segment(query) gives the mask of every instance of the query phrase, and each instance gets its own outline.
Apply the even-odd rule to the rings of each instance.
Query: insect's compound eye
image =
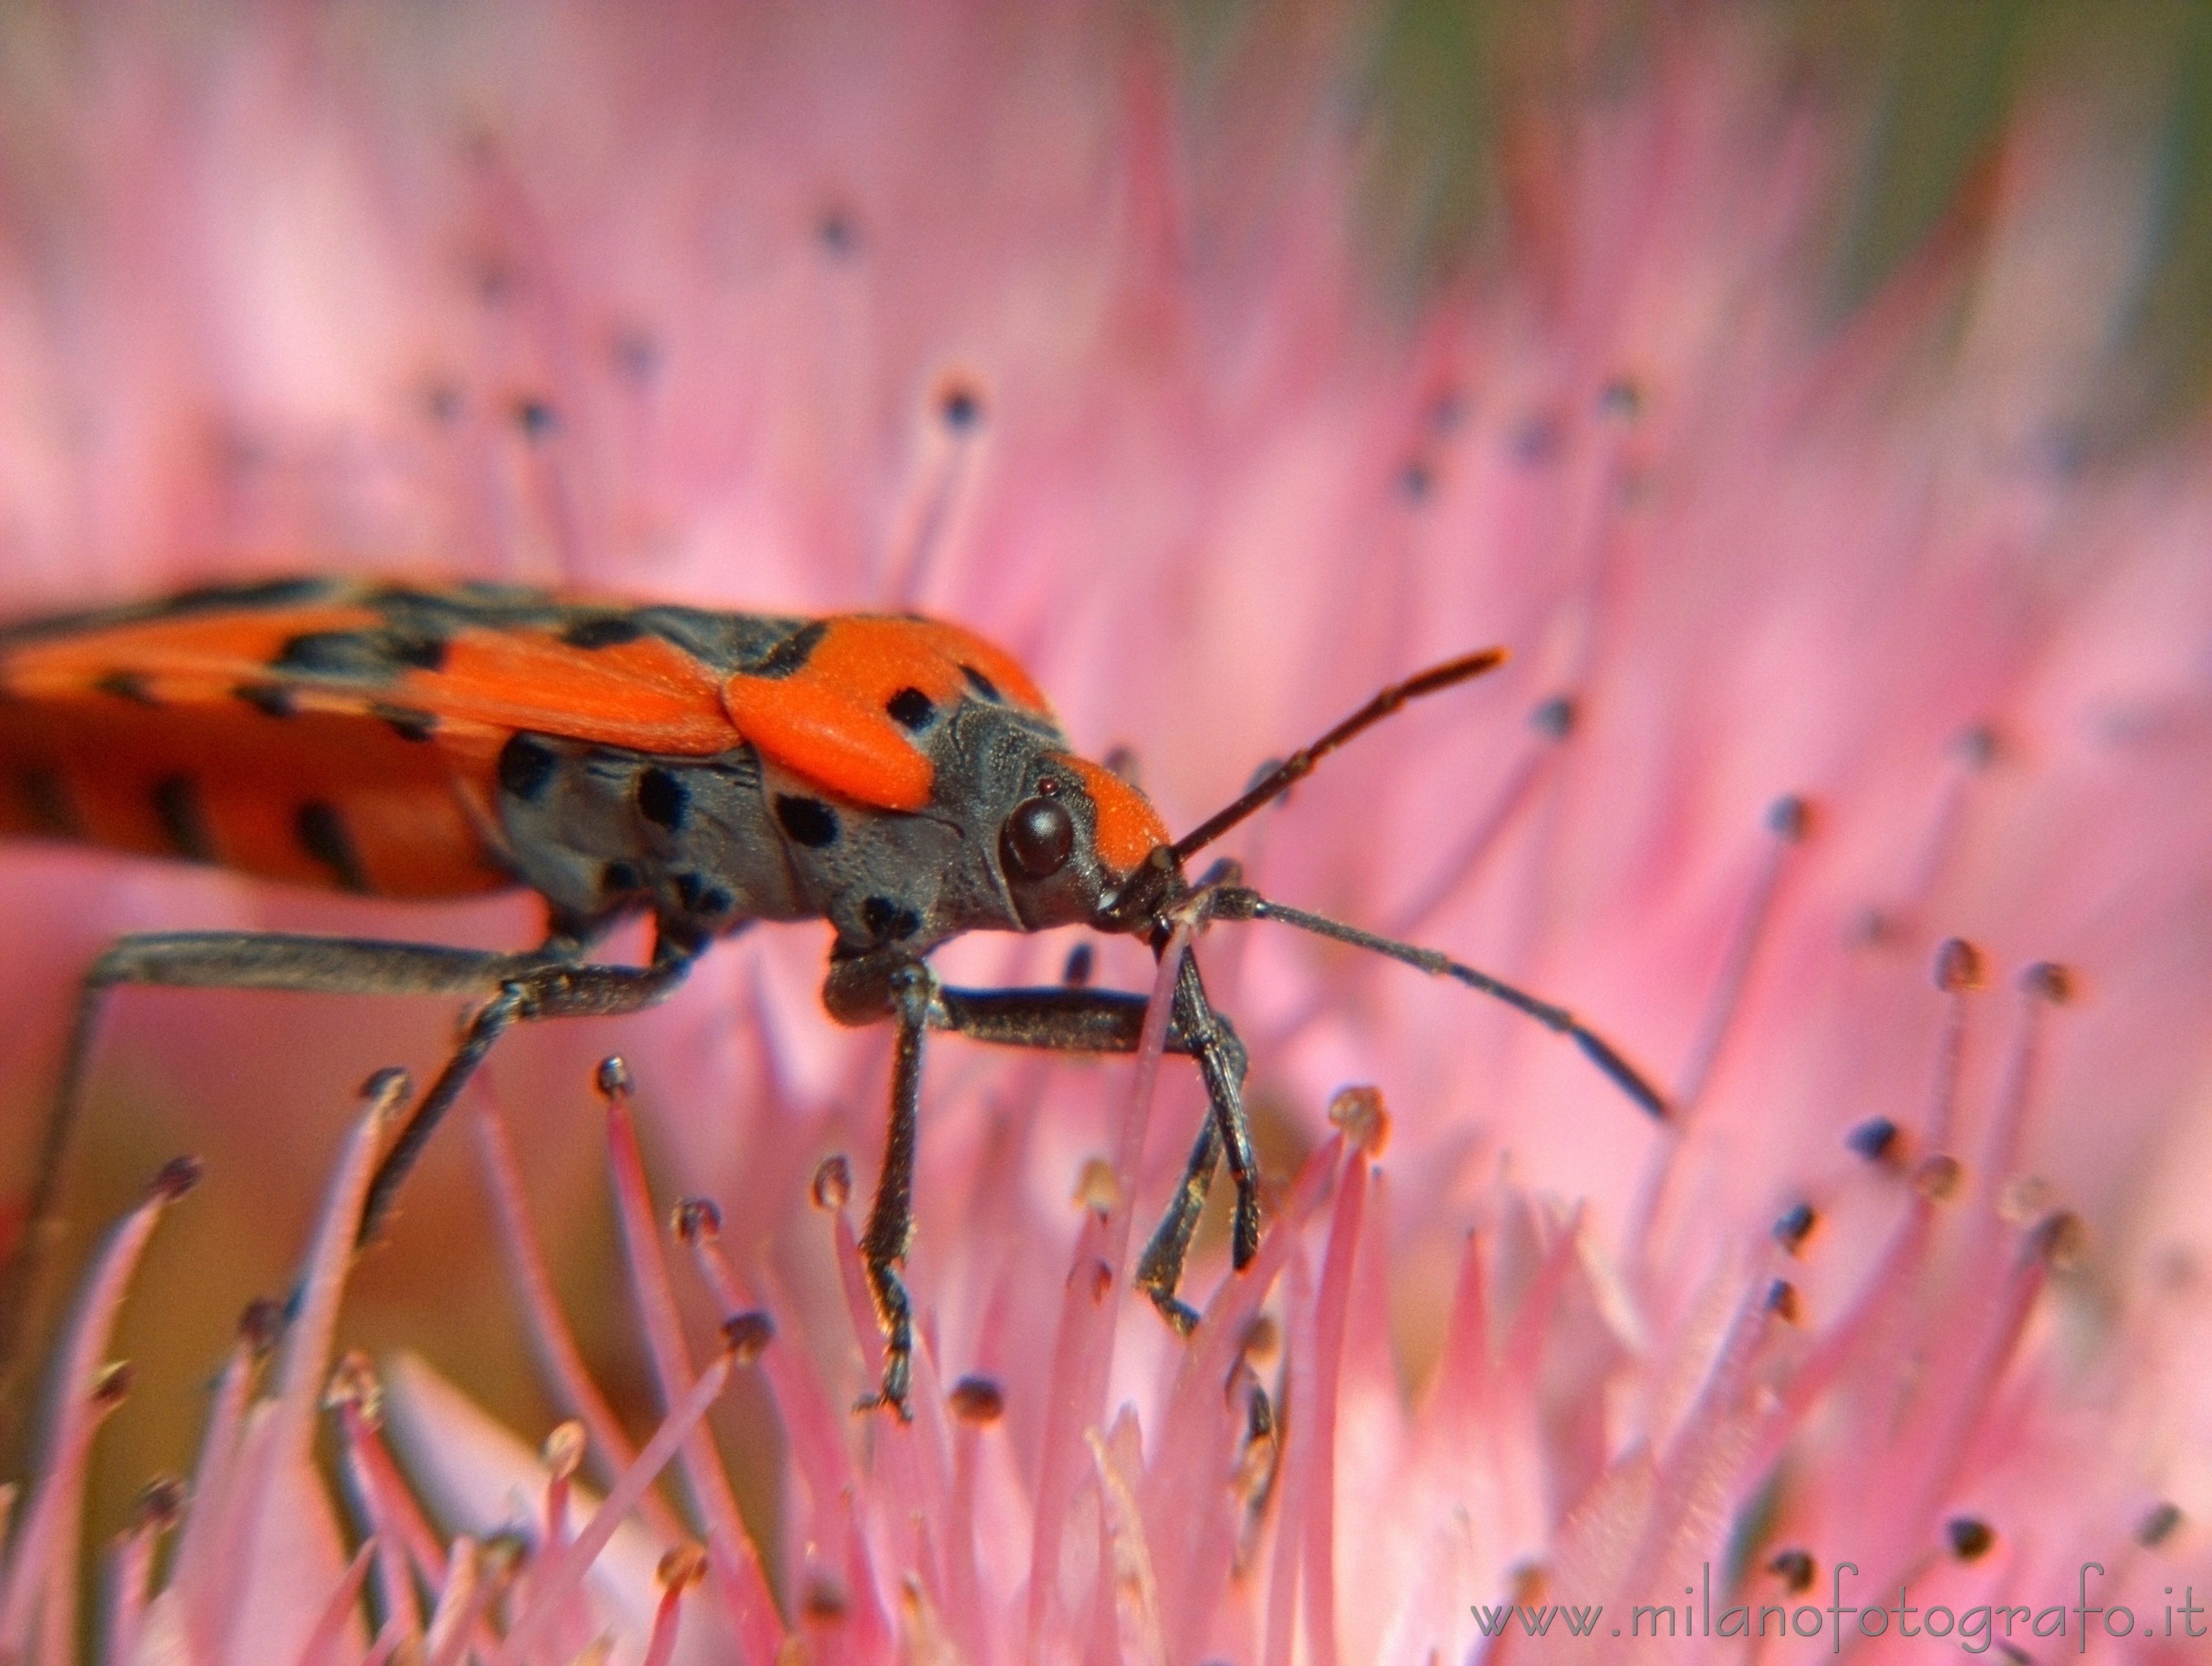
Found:
[[[1074,828],[1071,815],[1064,806],[1048,798],[1034,797],[1019,803],[1006,824],[1000,838],[1003,856],[1018,873],[1033,881],[1050,878],[1066,864],[1074,845]]]

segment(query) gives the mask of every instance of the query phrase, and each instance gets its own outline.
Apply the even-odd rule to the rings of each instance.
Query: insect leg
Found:
[[[696,946],[672,945],[664,938],[648,965],[537,964],[523,968],[501,982],[491,999],[472,1017],[465,1035],[384,1156],[369,1185],[356,1237],[357,1246],[370,1243],[425,1144],[500,1037],[514,1024],[552,1018],[616,1016],[643,1009],[664,999],[684,979],[698,952]]]
[[[913,1337],[910,1299],[897,1269],[903,1263],[912,1231],[912,1201],[923,1044],[929,1022],[933,977],[924,964],[910,961],[890,972],[888,982],[896,1027],[884,1157],[860,1245],[865,1271],[885,1342],[884,1366],[878,1391],[859,1402],[860,1411],[888,1405],[903,1422],[910,1420],[909,1396]]]
[[[1238,1191],[1232,1242],[1232,1262],[1241,1270],[1256,1255],[1260,1228],[1258,1171],[1241,1095],[1247,1056],[1233,1030],[1210,1006],[1194,958],[1186,953],[1177,972],[1166,1043],[1167,1051],[1196,1057],[1210,1103],[1209,1118],[1191,1152],[1182,1182],[1139,1261],[1137,1280],[1172,1327],[1187,1333],[1197,1316],[1176,1296],[1188,1250],[1209,1192],[1214,1169],[1225,1149]],[[1066,988],[977,991],[947,988],[939,989],[932,1011],[933,1025],[991,1043],[1079,1053],[1133,1052],[1139,1044],[1147,999],[1122,992]]]
[[[1257,1165],[1241,1091],[1248,1062],[1241,1043],[1209,1005],[1194,955],[1186,951],[1177,970],[1173,1012],[1176,1027],[1189,1038],[1209,1097],[1209,1118],[1193,1148],[1180,1185],[1139,1261],[1138,1280],[1167,1322],[1185,1335],[1196,1322],[1197,1314],[1176,1296],[1188,1249],[1207,1196],[1216,1161],[1225,1152],[1237,1193],[1232,1227],[1232,1265],[1241,1272],[1258,1254],[1261,1219]]]
[[[240,932],[137,934],[117,940],[94,962],[82,984],[54,1100],[40,1140],[20,1236],[0,1271],[0,1432],[12,1443],[25,1340],[39,1328],[48,1264],[63,1235],[62,1191],[93,1045],[108,993],[119,985],[261,988],[314,992],[482,995],[504,980],[544,963],[542,954],[498,954],[418,945]]]
[[[608,1012],[632,1010],[660,997],[681,976],[688,954],[648,968],[569,964],[581,945],[563,938],[539,951],[506,953],[404,943],[281,934],[207,932],[141,934],[120,939],[97,958],[83,980],[54,1103],[40,1140],[21,1236],[0,1273],[0,1377],[19,1371],[23,1339],[33,1329],[46,1265],[62,1234],[61,1192],[97,1026],[108,994],[118,986],[248,988],[310,993],[495,997],[485,1012],[503,1013],[488,1027],[483,1012],[384,1162],[364,1221],[371,1225],[389,1207],[392,1192],[426,1135],[501,1029],[516,1019],[570,1012]],[[0,1382],[0,1402],[13,1402],[12,1383]]]

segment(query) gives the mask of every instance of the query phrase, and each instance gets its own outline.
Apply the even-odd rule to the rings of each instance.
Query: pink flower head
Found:
[[[1099,9],[638,9],[574,3],[14,18],[0,151],[0,594],[24,613],[301,567],[524,583],[727,609],[927,611],[981,631],[1028,666],[1087,757],[1122,749],[1178,833],[1389,682],[1492,642],[1507,666],[1384,722],[1221,844],[1267,897],[1446,952],[1569,1008],[1666,1090],[1655,1122],[1568,1037],[1443,978],[1262,921],[1198,933],[1209,989],[1247,1047],[1270,1229],[1245,1273],[1209,1225],[1183,1286],[1203,1318],[1179,1338],[1130,1286],[1206,1104],[1188,1064],[1155,1051],[1102,1063],[931,1043],[908,1281],[920,1322],[913,1422],[853,1414],[881,1361],[855,1238],[881,1145],[888,1038],[825,1020],[819,927],[758,928],[710,955],[605,1078],[615,1226],[567,1161],[604,1025],[515,1035],[360,1277],[382,1361],[356,1355],[336,1300],[374,1116],[349,1149],[275,1367],[244,1343],[219,1381],[190,1498],[161,1488],[118,1547],[113,1658],[1174,1660],[1915,1659],[1929,1651],[2191,1660],[2212,1594],[2202,1025],[2212,973],[2199,913],[2212,829],[2212,462],[2172,363],[2203,347],[2188,254],[2180,24],[2022,33],[1997,115],[1946,129],[1901,70],[1920,34],[1807,36],[1765,10],[1594,8],[1500,35],[1492,67],[1424,9],[1186,26]],[[216,1350],[191,1316],[291,1254],[320,1107],[372,1064],[437,1064],[451,1013],[392,1018],[372,1001],[143,994],[119,1006],[103,1049],[170,1125],[211,1088],[203,1229],[158,1348],[201,1380]],[[394,913],[85,856],[19,854],[0,874],[12,939],[5,1106],[27,1131],[41,1114],[75,965],[121,930],[270,927],[522,945],[537,927],[523,903]],[[173,1186],[118,1228],[52,1371],[51,1432],[0,1574],[0,1649],[68,1651],[86,1463],[124,1278]],[[964,938],[934,964],[964,987],[1054,982],[1079,936]],[[1152,989],[1152,957],[1103,940],[1095,982]],[[1407,283],[1393,239],[1479,227]],[[346,1504],[323,1491],[311,1444],[323,1397]],[[528,1347],[544,1399],[496,1363]]]

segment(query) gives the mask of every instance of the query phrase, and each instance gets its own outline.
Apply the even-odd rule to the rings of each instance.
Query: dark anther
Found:
[[[167,1203],[175,1201],[193,1189],[202,1177],[203,1166],[198,1158],[181,1156],[165,1164],[149,1183],[147,1189],[149,1200]]]
[[[1802,1592],[1810,1588],[1815,1577],[1815,1564],[1810,1554],[1802,1548],[1790,1547],[1777,1553],[1766,1564],[1767,1571],[1779,1578],[1790,1593]]]
[[[532,397],[519,400],[514,408],[514,420],[526,438],[533,441],[542,441],[550,435],[557,426],[557,416],[552,403],[542,398]]]
[[[2001,741],[1994,727],[1987,724],[1976,724],[1959,735],[1954,744],[1958,756],[1967,768],[1977,770],[1985,769],[1997,758],[2001,750]]]
[[[284,1304],[272,1298],[260,1298],[249,1302],[242,1312],[237,1327],[239,1337],[253,1356],[259,1358],[270,1353],[282,1336],[285,1323]]]
[[[982,400],[973,388],[963,383],[955,383],[945,388],[939,395],[939,404],[940,414],[948,427],[956,432],[966,432],[980,423],[983,412]]]
[[[1810,1204],[1802,1202],[1784,1213],[1775,1223],[1773,1234],[1778,1243],[1792,1256],[1796,1256],[1818,1224],[1818,1213]]]
[[[957,1420],[973,1425],[988,1425],[1000,1420],[1005,1410],[1004,1393],[999,1384],[989,1377],[970,1374],[957,1380],[948,1395],[948,1405]]]
[[[141,1524],[155,1531],[164,1531],[176,1525],[182,1518],[188,1499],[188,1487],[182,1478],[167,1474],[152,1479],[139,1491],[137,1517]]]
[[[1900,1133],[1896,1124],[1884,1117],[1875,1117],[1855,1125],[1844,1137],[1846,1148],[1869,1162],[1881,1160],[1893,1151]]]
[[[765,1310],[753,1310],[734,1315],[724,1320],[720,1329],[735,1364],[750,1366],[760,1358],[773,1339],[775,1329],[771,1316]]]
[[[679,1201],[672,1211],[672,1226],[678,1238],[688,1246],[704,1240],[710,1241],[719,1237],[722,1218],[719,1206],[711,1199],[704,1197],[688,1197]]]
[[[1988,1553],[1996,1541],[1994,1530],[1985,1523],[1977,1518],[1961,1517],[1948,1521],[1944,1529],[1946,1541],[1953,1554],[1962,1561],[1974,1561]]]
[[[595,1090],[604,1097],[613,1099],[627,1097],[632,1090],[633,1081],[627,1062],[619,1055],[610,1055],[601,1061],[594,1072]]]
[[[1032,880],[1042,880],[1059,872],[1066,863],[1073,849],[1074,830],[1072,816],[1064,806],[1044,798],[1032,798],[1018,806],[1005,825],[1001,837],[1001,851],[1007,862],[1019,875]]]
[[[1962,939],[1951,938],[1938,946],[1934,968],[1934,980],[1938,989],[1947,993],[1964,993],[1982,988],[1985,979],[1984,958],[1973,945]]]
[[[1563,740],[1571,733],[1576,718],[1576,708],[1571,697],[1559,695],[1540,703],[1530,715],[1530,725],[1540,734],[1553,740]]]
[[[2169,1501],[2162,1501],[2147,1512],[2136,1529],[2134,1535],[2137,1543],[2148,1548],[2154,1548],[2170,1536],[2182,1521],[2183,1513],[2179,1506]]]
[[[1800,795],[1790,794],[1778,799],[1770,806],[1766,818],[1768,830],[1779,840],[1792,843],[1802,842],[1811,831],[1812,806]]]
[[[106,1365],[96,1373],[91,1385],[88,1398],[96,1408],[112,1408],[126,1398],[135,1380],[135,1366],[128,1361],[118,1361]]]
[[[817,1166],[811,1181],[811,1195],[816,1207],[826,1212],[832,1212],[843,1208],[850,1198],[852,1178],[849,1161],[842,1154],[836,1154],[823,1159]]]

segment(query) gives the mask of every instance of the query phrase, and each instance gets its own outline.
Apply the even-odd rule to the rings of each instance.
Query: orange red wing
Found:
[[[518,731],[671,757],[711,757],[749,739],[765,755],[847,800],[882,809],[916,810],[929,802],[933,769],[898,714],[975,695],[1049,714],[1018,661],[961,629],[926,620],[850,616],[818,622],[665,608],[624,609],[491,585],[421,591],[324,580],[294,580],[195,592],[167,601],[0,629],[0,833],[43,835],[203,860],[267,877],[411,898],[465,894],[510,884],[495,812],[498,750]]]

